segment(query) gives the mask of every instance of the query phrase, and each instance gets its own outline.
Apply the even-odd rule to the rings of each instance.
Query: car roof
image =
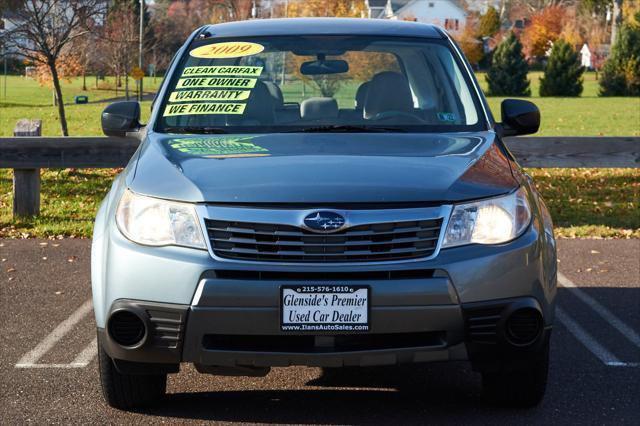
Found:
[[[259,19],[210,25],[204,29],[214,37],[276,36],[281,35],[384,35],[443,39],[443,33],[434,25],[395,20],[358,18],[282,18],[280,19]]]

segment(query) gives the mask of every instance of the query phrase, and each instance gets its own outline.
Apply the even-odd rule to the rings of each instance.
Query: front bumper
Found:
[[[140,247],[116,235],[111,237],[107,269],[109,282],[99,294],[94,286],[94,301],[100,338],[104,348],[112,358],[128,362],[176,365],[181,362],[191,362],[199,366],[258,367],[305,365],[325,367],[391,365],[403,363],[470,359],[480,369],[499,360],[511,360],[526,357],[546,341],[553,322],[555,291],[555,274],[549,271],[544,258],[544,243],[535,224],[521,237],[507,244],[487,247],[469,246],[441,251],[437,257],[427,261],[353,266],[345,265],[310,266],[306,265],[255,265],[220,262],[209,257],[207,253],[173,247],[159,248]],[[366,333],[287,333],[280,331],[280,285],[309,282],[339,284],[368,284],[371,296],[370,331]],[[509,344],[505,336],[504,317],[512,305],[524,303],[541,313],[542,329],[534,344],[519,347]],[[132,347],[119,346],[108,334],[108,321],[113,311],[131,305],[148,326],[144,341]],[[486,329],[490,338],[480,342],[470,328],[470,320],[478,315],[493,317]]]
[[[120,299],[114,306],[111,313],[122,311],[134,312],[145,325],[144,338],[138,343],[129,347],[116,343],[111,328],[98,330],[100,342],[110,356],[117,360],[119,368],[135,373],[142,364],[151,364],[152,371],[176,372],[179,362],[192,362],[205,371],[207,366],[237,368],[283,367],[294,365],[301,365],[322,367],[375,366],[454,360],[471,360],[478,369],[502,368],[507,364],[527,359],[538,351],[548,339],[551,328],[542,326],[536,338],[525,345],[519,345],[510,337],[506,323],[511,313],[522,308],[532,309],[541,314],[540,306],[534,298],[518,298],[482,303],[420,307],[373,309],[371,325],[375,333],[346,333],[342,334],[316,333],[283,334],[273,324],[279,323],[278,309],[222,308],[199,308],[185,305],[163,304]]]

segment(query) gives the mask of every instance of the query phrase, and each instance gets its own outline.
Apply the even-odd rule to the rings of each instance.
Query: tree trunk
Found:
[[[623,0],[614,0],[613,3],[612,21],[611,36],[611,46],[613,46],[616,42],[618,30],[622,22],[622,4]]]
[[[86,74],[83,70],[83,91],[87,91],[86,80]]]
[[[69,136],[68,130],[65,111],[61,88],[59,78],[57,71],[55,62],[50,61],[48,65],[49,65],[50,70],[54,86],[56,97],[61,128],[62,136]]]
[[[129,92],[129,84],[128,75],[125,75],[125,97],[128,102],[130,97]]]

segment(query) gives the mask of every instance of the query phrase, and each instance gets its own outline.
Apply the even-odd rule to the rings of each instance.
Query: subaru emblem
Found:
[[[304,225],[306,228],[315,232],[326,233],[335,232],[341,229],[345,224],[345,218],[341,215],[337,213],[329,211],[318,211],[307,215],[304,219]]]

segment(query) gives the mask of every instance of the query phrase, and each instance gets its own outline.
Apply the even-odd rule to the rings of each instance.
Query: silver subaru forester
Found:
[[[102,386],[107,403],[124,410],[157,402],[165,393],[167,374],[179,372],[180,363],[192,363],[203,374],[265,376],[271,367],[300,365],[324,367],[377,366],[467,359],[482,376],[486,396],[498,402],[522,406],[536,405],[544,395],[556,288],[556,249],[550,215],[530,179],[504,145],[503,137],[537,132],[541,118],[535,105],[519,99],[502,102],[502,123],[495,122],[471,69],[455,43],[441,28],[416,23],[360,19],[254,20],[199,27],[175,55],[157,95],[148,124],[140,124],[140,105],[134,101],[110,104],[102,114],[102,127],[106,135],[138,138],[141,145],[115,182],[96,215],[92,252],[92,282]]]

